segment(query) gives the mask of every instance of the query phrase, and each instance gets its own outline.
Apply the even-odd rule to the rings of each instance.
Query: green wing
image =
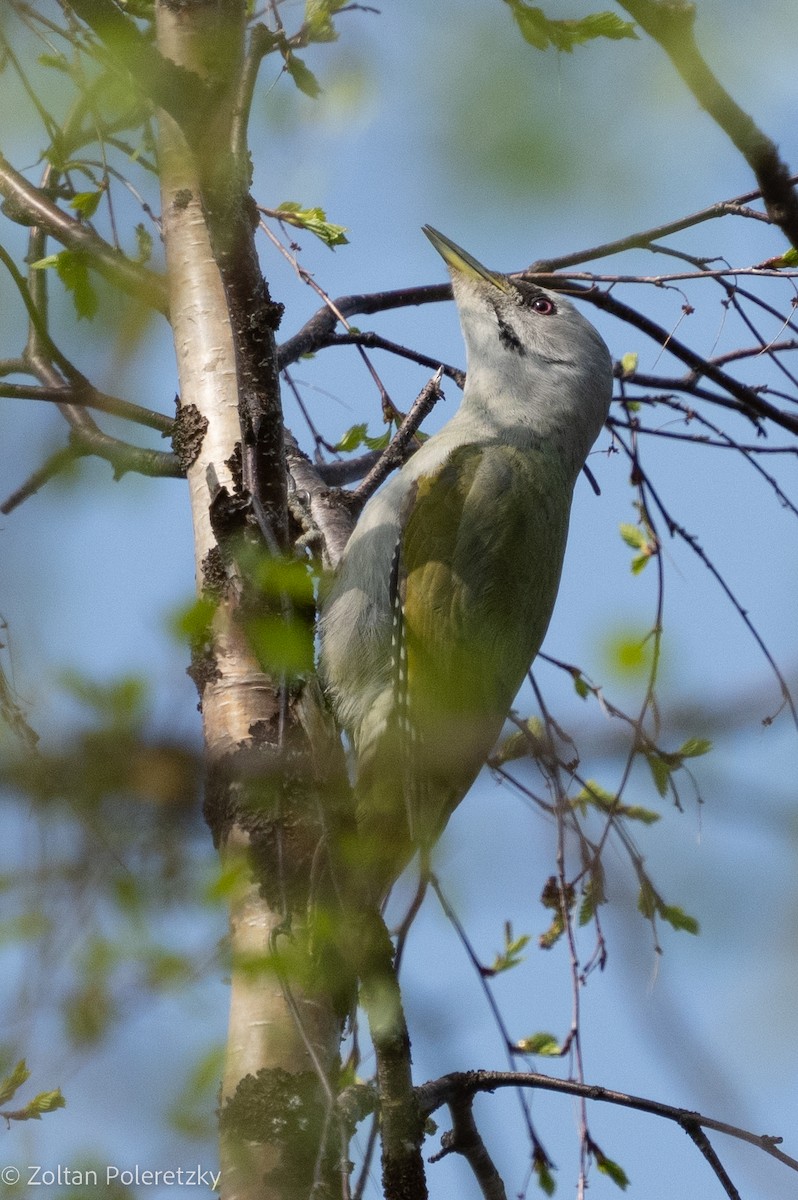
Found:
[[[399,753],[412,843],[428,846],[438,837],[456,804],[462,799],[495,743],[508,710],[546,632],[556,597],[567,533],[571,488],[557,464],[541,451],[532,453],[504,445],[458,448],[434,475],[421,479],[408,499],[395,577],[396,584],[397,722],[391,754]]]

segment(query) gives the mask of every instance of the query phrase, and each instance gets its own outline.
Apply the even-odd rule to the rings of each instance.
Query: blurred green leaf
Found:
[[[67,1105],[60,1089],[39,1093],[33,1098],[20,1113],[15,1114],[16,1119],[40,1119],[43,1113],[54,1111]]]
[[[697,919],[688,914],[679,906],[662,904],[658,909],[660,916],[676,930],[686,931],[697,936],[701,930]]]
[[[629,1180],[623,1169],[613,1160],[607,1157],[595,1144],[591,1142],[590,1149],[594,1157],[599,1172],[605,1175],[613,1181],[621,1190],[625,1190],[628,1186]]]
[[[667,793],[672,769],[672,764],[658,751],[652,750],[645,753],[646,760],[649,766],[655,786],[660,796],[665,797]]]
[[[359,448],[364,442],[367,431],[367,423],[359,423],[349,428],[335,446],[334,449],[340,452],[350,452]]]
[[[683,743],[678,752],[679,756],[685,758],[703,756],[712,750],[712,743],[709,739],[693,738],[689,738]]]
[[[649,630],[643,633],[623,629],[609,635],[604,643],[604,655],[611,670],[618,676],[630,680],[644,676],[650,669],[652,657],[651,635]]]
[[[301,59],[293,53],[285,55],[285,63],[286,69],[300,91],[312,98],[318,97],[322,90],[318,80]]]
[[[541,1147],[535,1146],[533,1153],[532,1169],[537,1179],[538,1185],[542,1192],[547,1196],[553,1196],[556,1190],[556,1183],[552,1171],[552,1164]]]
[[[193,643],[201,643],[207,641],[210,636],[213,619],[218,607],[218,602],[206,594],[199,597],[183,608],[177,610],[170,619],[170,625],[173,631],[178,637],[186,639]]]
[[[661,816],[658,812],[636,805],[630,805],[620,802],[616,794],[609,792],[596,782],[592,780],[587,780],[586,785],[571,801],[572,806],[586,812],[588,807],[592,807],[602,812],[617,817],[638,821],[644,824],[652,824],[660,820]]]
[[[554,1057],[561,1056],[562,1048],[554,1035],[546,1032],[539,1032],[516,1043],[515,1049],[524,1054]]]
[[[18,1061],[12,1071],[0,1083],[0,1105],[6,1104],[15,1094],[18,1089],[26,1082],[30,1074],[24,1059]]]
[[[317,206],[304,209],[298,202],[286,201],[279,205],[276,211],[286,223],[309,231],[332,249],[337,245],[349,244],[346,235],[346,227],[328,221],[324,209]]]
[[[528,5],[522,0],[505,0],[511,9],[515,20],[525,40],[540,51],[551,47],[562,52],[572,52],[574,47],[602,37],[614,40],[627,38],[638,39],[633,25],[610,12],[595,13],[578,20],[564,20],[547,18],[542,9]]]
[[[305,11],[305,26],[309,40],[314,41],[332,41],[337,39],[337,32],[331,18],[349,0],[306,0]]]
[[[621,535],[625,543],[633,549],[640,549],[645,546],[647,541],[645,533],[638,525],[623,523],[619,527]]]
[[[574,689],[581,698],[587,699],[591,693],[591,689],[584,677],[581,673],[573,673],[573,679]]]
[[[137,251],[135,257],[135,261],[142,265],[146,265],[150,260],[152,255],[153,239],[150,233],[142,223],[138,223],[135,228],[135,232]]]
[[[75,671],[69,670],[61,674],[59,681],[66,692],[79,701],[101,718],[105,726],[129,729],[136,729],[145,716],[149,697],[149,690],[146,681],[138,676],[128,675],[107,683],[98,683]]]
[[[103,189],[99,189],[95,191],[88,191],[75,194],[70,201],[70,206],[84,218],[89,219],[95,214],[101,200],[105,194]]]
[[[97,314],[99,307],[99,299],[89,276],[89,261],[86,255],[74,250],[63,250],[56,254],[48,256],[31,264],[31,269],[45,269],[54,267],[63,284],[72,297],[75,310],[79,319],[91,319]]]
[[[313,626],[300,618],[285,618],[281,616],[264,614],[248,618],[246,624],[248,639],[263,669],[270,673],[283,674],[294,677],[311,673],[314,667],[315,650]]]
[[[658,915],[676,930],[689,932],[694,935],[698,935],[701,928],[697,919],[686,913],[680,906],[666,904],[659,895],[648,877],[643,876],[640,882],[637,908],[646,919],[651,920]]]
[[[492,976],[514,968],[523,961],[522,952],[530,942],[530,937],[526,935],[514,936],[509,921],[505,926],[505,943],[503,951],[498,954],[490,967],[484,969],[486,975]]]

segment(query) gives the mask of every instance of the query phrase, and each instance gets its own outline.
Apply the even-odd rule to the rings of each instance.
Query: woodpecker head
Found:
[[[443,258],[449,270],[467,352],[468,390],[477,394],[496,416],[500,405],[508,423],[532,422],[543,431],[555,424],[575,439],[575,459],[586,454],[606,419],[612,388],[612,362],[608,349],[598,332],[565,297],[538,285],[489,270],[459,246],[429,225],[422,229]]]

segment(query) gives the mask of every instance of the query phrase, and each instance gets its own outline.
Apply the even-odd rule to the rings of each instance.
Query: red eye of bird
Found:
[[[555,306],[552,300],[546,297],[537,297],[533,302],[532,307],[534,311],[541,315],[549,315],[555,311]]]

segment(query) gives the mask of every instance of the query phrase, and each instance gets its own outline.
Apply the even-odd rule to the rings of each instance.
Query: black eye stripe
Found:
[[[498,306],[494,306],[494,310],[498,328],[499,339],[502,345],[509,349],[514,351],[520,355],[525,354],[525,349],[520,339],[510,323],[506,321],[499,309]]]

